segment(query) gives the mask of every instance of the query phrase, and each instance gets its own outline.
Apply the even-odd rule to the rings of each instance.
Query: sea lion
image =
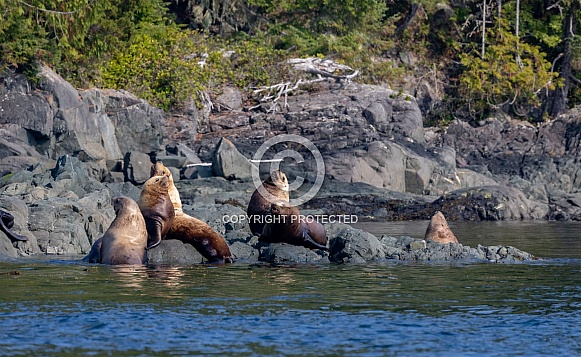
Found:
[[[443,244],[452,243],[459,243],[457,239],[449,227],[446,220],[444,216],[440,211],[436,211],[436,212],[431,219],[426,231],[425,236],[425,240],[428,241],[428,240],[438,242]]]
[[[183,212],[182,205],[180,197],[179,192],[175,186],[174,182],[173,177],[170,170],[166,167],[164,165],[161,161],[158,161],[152,165],[150,171],[150,177],[159,176],[164,176],[168,177],[169,181],[169,185],[168,192],[176,214]]]
[[[174,208],[175,216],[172,224],[164,239],[177,239],[185,243],[189,243],[210,262],[215,263],[229,263],[233,262],[233,258],[227,243],[223,237],[204,222],[183,212],[182,205],[178,190],[175,186],[171,172],[159,161],[151,166],[151,176],[168,176],[169,186],[168,192]]]
[[[11,231],[10,228],[12,228],[14,224],[14,217],[9,213],[0,209],[0,230],[6,234],[11,240],[24,241],[28,241],[28,238],[18,234]]]
[[[272,197],[266,197],[260,192],[260,188],[257,188],[252,195],[247,209],[247,213],[250,229],[253,234],[260,236],[264,227],[264,216],[267,215],[273,203],[278,201],[289,202],[289,186],[287,177],[281,170],[275,170],[270,175],[261,185]]]
[[[183,242],[190,244],[211,263],[233,263],[233,258],[228,245],[224,238],[218,233],[211,228],[208,224],[196,218],[184,213],[176,216],[172,225],[165,239],[177,239]]]
[[[82,259],[83,262],[96,263],[100,263],[101,259],[100,253],[103,239],[103,237],[100,237],[100,238],[96,240],[93,244],[93,245],[89,254]]]
[[[144,218],[138,205],[133,199],[123,196],[117,196],[110,199],[115,210],[116,217],[100,240],[100,263],[113,265],[124,264],[142,264],[146,262],[146,249],[148,238],[148,234]]]
[[[283,202],[276,202],[271,204],[270,211],[270,217],[259,238],[259,241],[274,243],[277,242],[282,242],[294,245],[298,245],[313,249],[319,249],[328,250],[327,245],[327,238],[323,225],[315,221],[308,221],[305,217],[300,215],[298,208],[291,206],[287,203]]]
[[[168,176],[153,176],[145,182],[139,198],[138,204],[146,223],[148,235],[147,249],[150,249],[160,244],[161,241],[168,232],[174,220],[175,212],[168,190],[170,187],[170,182]]]

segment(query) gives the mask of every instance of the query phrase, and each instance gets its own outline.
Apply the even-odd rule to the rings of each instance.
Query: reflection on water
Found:
[[[0,341],[0,356],[29,355],[60,356],[99,353],[123,356],[152,355],[242,355],[319,356],[360,355],[364,356],[449,354],[504,355],[569,355],[581,352],[581,261],[568,259],[522,264],[414,264],[383,262],[363,265],[282,266],[250,265],[167,267],[111,267],[58,262],[36,262],[0,264],[0,272],[19,271],[19,275],[0,275],[1,294],[0,319],[5,335]]]
[[[300,265],[278,266],[237,264],[222,266],[137,266],[115,267],[85,264],[69,260],[28,260],[0,264],[0,322],[4,333],[0,343],[0,356],[76,356],[80,355],[163,356],[172,355],[273,356],[504,355],[537,356],[581,355],[581,257],[576,236],[579,224],[519,225],[488,224],[473,226],[449,222],[458,237],[466,245],[497,244],[513,245],[551,259],[517,264],[481,263],[477,264],[398,262],[383,261],[359,265]],[[384,233],[421,237],[426,226],[406,223],[369,227]]]

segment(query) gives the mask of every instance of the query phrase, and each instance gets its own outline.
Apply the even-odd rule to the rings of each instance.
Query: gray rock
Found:
[[[393,112],[393,108],[390,101],[386,100],[382,100],[371,104],[364,110],[363,114],[370,124],[371,124],[379,131],[385,133],[389,131]]]
[[[110,197],[121,196],[126,196],[131,198],[137,202],[141,193],[141,188],[136,187],[136,186],[129,182],[123,182],[121,183],[110,183],[106,184],[106,188],[108,189]]]
[[[258,262],[260,257],[260,251],[254,248],[249,244],[237,241],[229,245],[230,250],[236,262],[242,262],[251,263]]]
[[[252,179],[252,165],[245,156],[240,153],[229,139],[222,138],[216,147],[212,159],[212,170],[214,175],[223,177],[229,179]]]
[[[367,232],[347,226],[341,226],[337,234],[331,236],[329,247],[329,261],[341,263],[360,263],[385,257],[385,252],[381,243],[376,236]],[[327,233],[332,235],[333,228]]]
[[[150,178],[150,174],[152,162],[150,156],[141,152],[133,151],[126,153],[124,159],[124,170],[125,180],[130,182],[136,185],[142,184]]]
[[[180,168],[184,166],[187,159],[186,157],[172,155],[174,156],[157,156],[156,159],[157,161],[161,161],[164,165],[165,166],[169,168],[171,167],[179,169]],[[175,175],[174,178],[175,180]]]
[[[0,209],[8,212],[14,216],[14,225],[11,230],[29,239],[28,241],[22,242],[23,241],[13,242],[0,231],[0,236],[4,237],[0,246],[4,246],[4,248],[0,248],[0,251],[10,256],[24,256],[38,254],[41,252],[36,238],[33,233],[29,231],[27,222],[29,221],[29,217],[28,208],[25,202],[16,197],[0,195]],[[10,247],[6,246],[8,243]]]
[[[60,183],[61,190],[73,191],[77,196],[82,197],[90,190],[102,188],[104,187],[99,183],[89,179],[89,176],[86,165],[74,157],[68,155],[64,155],[57,160],[57,163],[51,174],[56,183],[54,184]]]
[[[241,108],[242,102],[242,96],[240,91],[236,88],[227,86],[227,87],[222,88],[222,92],[216,99],[216,106],[218,111],[227,110],[237,110]]]
[[[315,263],[328,262],[327,255],[321,251],[316,251],[300,246],[296,246],[283,243],[272,243],[260,248],[260,260],[269,263]]]
[[[18,257],[18,252],[14,246],[12,245],[12,241],[2,232],[0,232],[0,261],[3,261],[5,257],[6,258],[10,257],[15,258],[13,257]]]
[[[123,153],[133,151],[137,151],[150,154],[160,151],[162,148],[162,144],[164,125],[165,121],[163,111],[150,105],[145,101],[136,97],[132,94],[125,91],[111,90],[100,90],[103,101],[103,105],[102,110],[109,114],[109,117],[113,123],[115,128],[115,135],[119,144],[120,152]]]
[[[475,262],[479,261],[500,262],[517,262],[534,260],[536,258],[530,254],[522,251],[510,246],[492,246],[488,247],[479,245],[476,249],[456,243],[443,244],[432,241],[426,241],[405,236],[398,238],[387,236],[381,236],[381,242],[385,249],[387,259],[406,261],[443,262]]]
[[[204,262],[204,258],[194,247],[189,244],[185,244],[181,241],[172,239],[173,240],[162,240],[158,246],[147,251],[148,264],[155,265],[185,265],[200,264]]]
[[[474,188],[462,189],[454,191],[433,202],[431,207],[441,211],[444,215],[450,219],[455,220],[463,219],[468,220],[512,220],[535,219],[546,219],[549,212],[548,205],[535,201],[531,201],[519,190],[514,188],[503,186],[484,186]]]

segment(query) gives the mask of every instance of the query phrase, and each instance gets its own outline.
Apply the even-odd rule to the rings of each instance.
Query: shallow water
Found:
[[[91,355],[139,356],[210,355],[241,356],[301,356],[510,355],[515,356],[580,355],[581,348],[581,256],[574,233],[581,225],[576,225],[543,242],[535,242],[543,228],[533,225],[526,230],[535,233],[527,247],[514,240],[494,237],[480,237],[481,243],[513,245],[528,251],[533,249],[556,255],[533,253],[546,259],[524,264],[419,264],[380,262],[363,265],[313,265],[271,266],[240,264],[223,266],[155,267],[112,267],[83,264],[73,260],[39,259],[0,264],[0,322],[5,336],[0,341],[0,356],[68,356]],[[493,227],[479,222],[466,227],[467,231],[492,234]],[[514,237],[525,237],[517,229],[499,225],[499,234],[514,230]],[[403,228],[403,235],[416,235],[404,226],[390,225],[391,233]],[[460,241],[466,244],[460,227],[453,227]],[[366,228],[385,231],[386,225]],[[563,242],[573,246],[564,249]]]

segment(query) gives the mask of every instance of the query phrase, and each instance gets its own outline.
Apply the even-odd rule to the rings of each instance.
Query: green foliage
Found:
[[[229,84],[243,88],[270,84],[272,73],[284,74],[285,66],[278,63],[282,58],[277,51],[261,46],[251,41],[240,41],[230,45],[224,41],[220,41],[194,31],[180,30],[175,27],[167,27],[164,31],[154,34],[142,34],[134,36],[127,49],[121,51],[101,67],[102,87],[126,89],[166,110],[178,108],[191,98],[199,100],[200,93],[216,91],[219,86]]]
[[[486,53],[482,59],[479,53],[482,1],[471,0],[451,6],[439,0],[211,0],[26,0],[0,0],[0,67],[11,67],[34,76],[34,65],[40,61],[50,65],[77,87],[94,85],[128,90],[167,110],[179,108],[185,100],[196,97],[200,92],[218,93],[222,85],[229,84],[243,89],[274,84],[295,79],[284,62],[290,57],[315,56],[329,58],[361,71],[357,81],[390,85],[393,89],[411,88],[429,76],[446,96],[439,110],[431,110],[439,124],[451,120],[451,113],[469,106],[473,115],[480,116],[499,109],[522,115],[539,104],[547,90],[559,83],[549,64],[554,61],[556,72],[563,61],[564,43],[571,46],[573,76],[581,69],[581,40],[578,34],[564,42],[563,17],[556,7],[548,7],[545,0],[520,0],[520,39],[514,36],[516,2],[503,2],[502,22],[494,19],[496,3],[489,3]],[[579,0],[565,0],[559,5],[578,12]],[[573,86],[570,104],[580,102],[580,97]],[[173,20],[174,15],[188,25],[189,30],[178,26]],[[173,14],[168,14],[167,5],[172,5]],[[572,28],[575,33],[580,24],[573,24]],[[576,13],[576,22],[581,18],[581,13]]]
[[[385,1],[373,0],[284,0],[280,1],[274,0],[248,0],[249,5],[258,6],[260,11],[264,12],[270,18],[272,22],[290,24],[298,27],[302,27],[316,33],[331,32],[337,34],[344,34],[354,30],[366,30],[372,28],[380,23],[386,9]]]
[[[530,110],[540,104],[540,96],[545,89],[554,89],[557,74],[551,72],[551,64],[546,59],[544,53],[540,52],[538,47],[521,42],[515,35],[511,33],[505,21],[498,21],[498,25],[488,32],[488,44],[483,58],[477,51],[459,55],[464,69],[459,79],[460,83],[460,95],[468,104],[473,115],[479,116],[494,110],[508,106],[514,114],[523,116],[529,114]]]
[[[6,67],[15,67],[31,65],[38,61],[50,64],[69,80],[78,81],[88,80],[79,74],[95,66],[95,60],[114,52],[125,42],[137,34],[167,24],[166,9],[163,0],[132,0],[128,1],[114,0],[32,0],[25,2],[0,0],[0,64]]]

